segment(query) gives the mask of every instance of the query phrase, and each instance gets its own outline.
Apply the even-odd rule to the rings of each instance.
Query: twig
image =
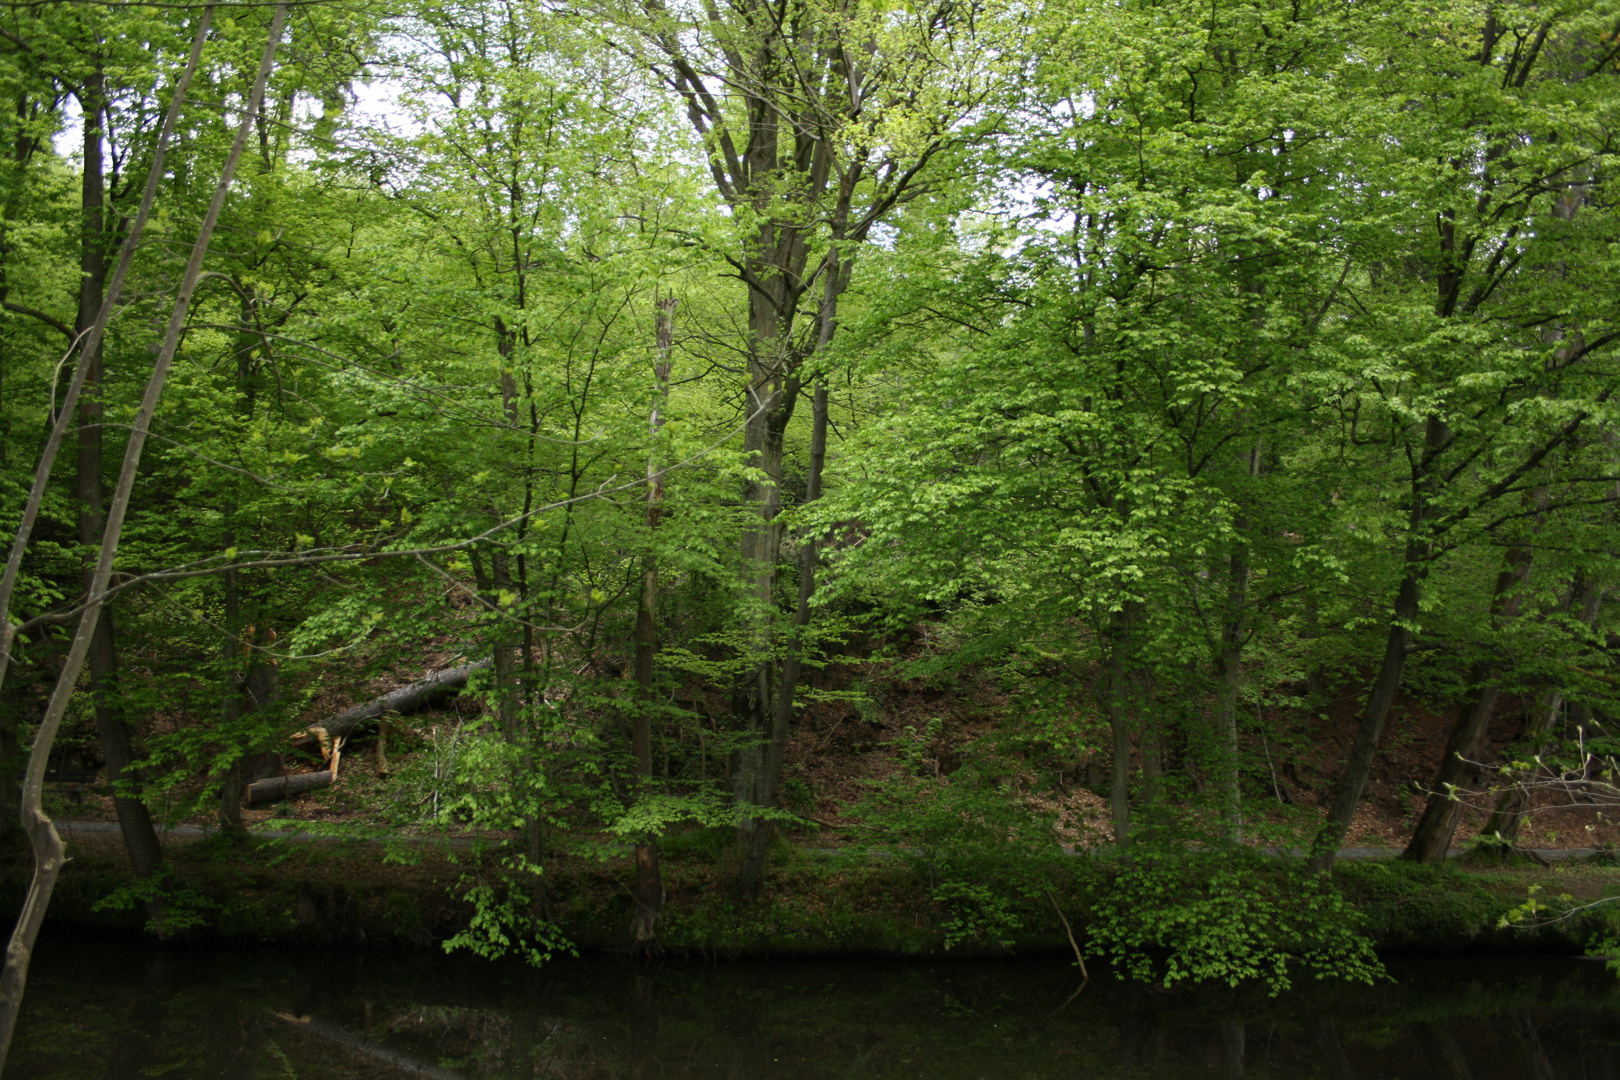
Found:
[[[1280,805],[1286,805],[1280,793],[1280,788],[1277,779],[1275,770],[1269,750],[1269,746],[1264,736],[1262,734],[1262,742],[1268,763],[1268,767],[1273,783],[1274,793]]]
[[[1078,966],[1086,983],[1089,983],[1089,975],[1084,961],[1082,952],[1076,941],[1071,927],[1052,894],[1048,890],[1047,895],[1064,928],[1070,944],[1075,954]]]

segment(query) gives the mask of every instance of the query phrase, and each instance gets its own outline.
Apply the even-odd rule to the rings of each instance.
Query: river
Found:
[[[1077,972],[1058,957],[975,962],[667,960],[649,967],[607,957],[557,961],[543,970],[434,954],[330,952],[322,948],[239,951],[195,946],[166,950],[138,941],[71,934],[59,928],[40,942],[6,1077],[101,1080],[389,1080],[411,1078],[600,1078],[736,1080],[891,1078],[1010,1080],[1219,1077],[1441,1080],[1620,1080],[1620,982],[1599,963],[1580,959],[1513,956],[1391,959],[1393,981],[1372,986],[1306,981],[1276,998],[1248,989],[1159,990],[1100,978],[1081,990]]]

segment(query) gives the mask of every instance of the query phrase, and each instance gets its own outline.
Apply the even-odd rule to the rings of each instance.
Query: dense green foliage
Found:
[[[876,707],[857,681],[817,670],[904,658],[903,676],[994,682],[1012,701],[998,728],[943,762],[935,728],[908,728],[891,775],[856,808],[866,842],[925,876],[948,944],[1010,941],[1066,878],[1052,803],[1081,772],[1110,800],[1107,888],[1090,899],[1083,935],[1134,975],[1286,983],[1293,968],[1366,979],[1377,965],[1334,884],[1249,858],[1237,843],[1313,844],[1320,870],[1345,840],[1398,694],[1459,717],[1412,851],[1446,850],[1455,795],[1496,802],[1476,763],[1499,694],[1531,699],[1509,781],[1593,784],[1606,769],[1615,557],[1620,359],[1620,5],[1608,0],[1502,5],[1251,1],[1243,5],[735,0],[723,5],[361,2],[295,7],[250,148],[214,237],[125,524],[104,631],[52,762],[114,766],[124,738],[137,760],[109,778],[121,800],[172,820],[213,811],[238,829],[245,766],[378,676],[475,662],[476,717],[394,737],[407,762],[384,801],[393,826],[469,829],[496,846],[456,886],[479,914],[453,942],[487,954],[560,948],[543,866],[557,852],[614,859],[635,848],[634,940],[653,946],[662,899],[657,842],[696,828],[736,834],[726,886],[755,901],[775,836],[814,803],[784,770],[806,709]],[[71,638],[109,491],[155,347],[265,41],[268,9],[220,7],[103,349],[77,356],[127,232],[199,10],[46,3],[0,8],[0,522],[16,527],[53,408],[73,371],[89,371],[73,462],[57,461],[8,612],[18,634],[0,696],[0,772],[18,770]],[[1326,686],[1357,699],[1327,816],[1270,825],[1253,805],[1278,789],[1263,709],[1313,722],[1332,713]],[[185,887],[135,859],[143,879],[119,894],[171,930],[185,920]],[[1504,788],[1500,830],[1511,840],[1525,804]]]

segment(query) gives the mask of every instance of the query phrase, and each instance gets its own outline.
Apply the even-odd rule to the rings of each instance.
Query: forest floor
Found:
[[[994,742],[1005,721],[1029,706],[996,679],[971,671],[927,678],[907,675],[905,662],[852,663],[835,663],[806,677],[816,697],[789,738],[784,777],[783,803],[806,821],[799,839],[834,844],[860,826],[860,805],[877,787],[908,772],[943,779]],[[382,758],[375,727],[353,739],[344,750],[338,783],[279,805],[243,810],[247,826],[351,826],[410,835],[439,830],[426,827],[463,733],[487,723],[477,702],[465,697],[395,720]],[[1253,768],[1245,776],[1249,844],[1286,849],[1307,844],[1323,815],[1353,734],[1363,687],[1349,681],[1309,711],[1302,697],[1260,709],[1243,736]],[[1362,801],[1345,842],[1347,847],[1401,850],[1422,812],[1456,707],[1437,708],[1403,695],[1391,712]],[[1105,734],[1076,706],[1066,748],[1020,746],[1011,755],[1031,763],[1013,782],[1032,809],[1055,813],[1060,838],[1071,847],[1109,844]],[[1541,793],[1521,830],[1519,846],[1538,849],[1620,847],[1620,822],[1600,808]],[[358,684],[327,686],[314,696],[300,721],[310,724],[455,663],[456,653],[439,647]],[[729,701],[723,690],[692,690],[676,700],[698,718],[676,754],[661,746],[664,762],[679,756],[683,770],[676,779],[719,779],[722,766],[700,744],[720,741]],[[1484,760],[1496,764],[1522,736],[1531,702],[1504,693],[1493,718]],[[54,791],[50,807],[58,816],[91,821],[116,821],[111,794],[95,786],[79,792]],[[177,809],[205,785],[205,776],[178,784],[154,810],[170,825],[214,826],[215,814]],[[1488,798],[1466,810],[1452,844],[1465,849],[1490,816]],[[318,754],[285,748],[289,770],[300,772],[327,768]],[[1165,764],[1195,772],[1177,761],[1172,740]],[[93,732],[85,731],[79,742],[92,747]]]
[[[933,785],[993,755],[1011,789],[1032,808],[1054,814],[1061,841],[1078,855],[1110,846],[1103,736],[1077,704],[1060,746],[1003,737],[1029,703],[989,673],[918,677],[903,661],[851,662],[814,673],[809,705],[789,744],[783,801],[804,823],[779,840],[764,886],[768,916],[728,900],[729,842],[724,830],[695,830],[665,838],[666,940],[675,949],[761,951],[859,951],[926,955],[942,947],[942,913],[911,852],[866,849],[865,800],[887,782]],[[337,784],[242,816],[260,838],[244,846],[217,836],[214,813],[176,810],[205,784],[200,775],[175,787],[153,808],[166,823],[169,860],[208,910],[204,920],[225,935],[328,941],[380,936],[419,945],[441,941],[467,925],[466,889],[485,865],[478,844],[499,834],[448,833],[430,820],[463,738],[488,722],[475,699],[466,697],[391,721],[385,750],[372,730],[344,747]],[[1620,843],[1620,827],[1594,806],[1548,807],[1527,821],[1519,846],[1530,849],[1601,849],[1598,858],[1564,858],[1550,865],[1496,864],[1464,856],[1443,869],[1369,860],[1335,869],[1335,878],[1367,915],[1380,942],[1438,947],[1522,947],[1524,935],[1492,928],[1532,887],[1578,904],[1620,893],[1620,872],[1606,852]],[[1347,683],[1341,694],[1311,704],[1281,694],[1248,725],[1247,841],[1274,851],[1302,849],[1315,831],[1353,730],[1359,688]],[[1424,806],[1422,795],[1443,749],[1451,712],[1403,698],[1393,712],[1347,846],[1360,856],[1398,853]],[[621,842],[584,828],[556,839],[545,866],[554,918],[581,947],[621,948],[629,910],[628,854]],[[83,792],[52,791],[48,808],[58,818],[102,825],[67,832],[71,863],[56,905],[71,918],[140,924],[140,912],[97,912],[96,905],[128,877],[110,794],[93,785]],[[708,747],[721,738],[729,701],[712,687],[678,699],[692,717],[680,746],[661,742],[654,755],[676,779],[722,779]],[[440,649],[362,681],[322,688],[300,720],[312,723],[453,663],[454,653]],[[1066,948],[1062,929],[1040,897],[1024,915],[1018,947]],[[1521,736],[1527,703],[1505,698],[1492,726],[1494,756]],[[1166,770],[1195,785],[1196,771],[1169,739]],[[326,769],[318,753],[287,750],[289,769]],[[1579,934],[1569,926],[1543,935],[1554,949],[1577,948]],[[15,893],[27,874],[20,851],[0,878]],[[1465,846],[1487,816],[1479,809],[1467,814],[1456,841]],[[1076,858],[1076,895],[1095,860]]]

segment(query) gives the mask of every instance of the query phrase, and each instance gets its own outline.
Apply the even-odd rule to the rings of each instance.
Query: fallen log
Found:
[[[283,800],[305,792],[331,786],[334,777],[330,771],[323,770],[317,772],[299,773],[269,778],[249,785],[246,791],[246,800],[249,805],[255,805]]]
[[[339,713],[292,736],[291,741],[300,748],[313,749],[333,739],[347,738],[362,725],[390,713],[406,713],[423,707],[464,687],[471,674],[488,668],[491,662],[487,660],[460,667],[445,669],[367,702]]]

